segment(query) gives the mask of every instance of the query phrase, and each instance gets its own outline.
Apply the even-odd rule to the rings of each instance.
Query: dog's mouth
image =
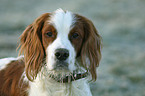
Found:
[[[88,73],[89,72],[86,72],[82,73],[72,73],[68,75],[61,76],[59,75],[57,76],[53,75],[49,75],[49,77],[60,83],[72,83],[70,82],[74,81],[87,77]]]

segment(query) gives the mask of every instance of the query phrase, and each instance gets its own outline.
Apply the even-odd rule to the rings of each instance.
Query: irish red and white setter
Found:
[[[20,37],[20,43],[19,47],[21,56],[17,58],[8,58],[0,59],[0,96],[92,96],[88,82],[91,80],[95,81],[97,77],[96,68],[98,67],[101,56],[101,38],[93,24],[89,19],[80,15],[73,13],[69,11],[64,11],[61,9],[59,9],[54,12],[50,13],[46,13],[37,18],[35,21],[26,28]]]

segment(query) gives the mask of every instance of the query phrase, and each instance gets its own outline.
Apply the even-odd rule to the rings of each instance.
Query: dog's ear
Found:
[[[81,55],[81,59],[83,66],[84,66],[88,69],[92,76],[92,80],[96,80],[97,76],[96,69],[97,66],[98,68],[101,57],[101,37],[98,33],[93,23],[88,19],[82,16],[78,15],[78,21],[79,19],[81,23],[82,21],[84,33],[85,36],[84,37],[82,48]]]
[[[45,21],[47,21],[48,17],[49,17],[49,13],[46,13],[44,14],[39,17],[31,24],[25,29],[23,33],[20,37],[20,42],[19,47],[20,49],[19,54],[24,54],[25,66],[26,76],[27,74],[28,79],[32,81],[36,78],[38,73],[41,69],[42,64],[45,57],[45,51],[43,47],[42,38],[42,29],[44,25]]]

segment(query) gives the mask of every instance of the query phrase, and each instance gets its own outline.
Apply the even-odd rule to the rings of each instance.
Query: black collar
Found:
[[[56,81],[60,83],[71,83],[73,81],[77,81],[75,80],[81,79],[87,77],[88,73],[89,72],[84,72],[86,73],[80,73],[78,74],[74,73],[71,75],[63,77],[65,78],[57,79],[52,76],[50,77],[52,78]]]

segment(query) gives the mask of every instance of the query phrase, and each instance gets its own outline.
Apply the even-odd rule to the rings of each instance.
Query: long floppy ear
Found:
[[[85,36],[84,37],[82,48],[81,55],[81,60],[83,64],[83,66],[84,66],[88,69],[89,67],[89,72],[90,72],[92,76],[92,80],[96,80],[97,78],[96,67],[100,66],[99,65],[99,64],[101,57],[101,37],[98,33],[92,22],[86,18],[82,16],[78,16],[79,20],[82,22]]]
[[[39,17],[31,24],[25,29],[23,33],[20,37],[20,42],[19,47],[20,49],[19,54],[24,54],[25,66],[26,76],[27,74],[28,79],[32,81],[37,77],[37,73],[41,70],[41,65],[42,67],[43,60],[45,57],[45,51],[43,47],[42,40],[42,33],[41,31],[43,27],[44,23],[48,18],[49,17],[49,13],[46,13],[44,14]]]

